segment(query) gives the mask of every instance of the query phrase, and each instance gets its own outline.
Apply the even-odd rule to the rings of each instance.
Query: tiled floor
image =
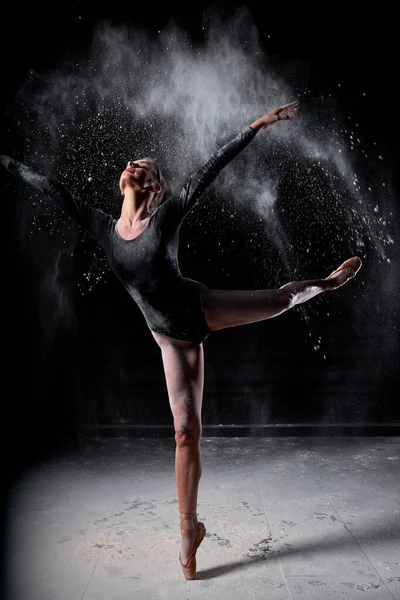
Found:
[[[221,600],[230,599],[307,600],[311,598],[335,600],[400,600],[400,437],[320,437],[220,438],[202,438],[203,474],[200,484],[198,512],[207,529],[207,535],[197,554],[198,574],[196,581],[184,581],[178,562],[179,542],[179,522],[174,473],[174,439],[105,439],[86,441],[81,447],[37,465],[15,482],[9,492],[9,502],[6,516],[7,600]]]

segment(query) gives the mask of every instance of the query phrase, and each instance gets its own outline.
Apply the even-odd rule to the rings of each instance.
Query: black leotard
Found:
[[[104,249],[111,268],[140,308],[150,329],[173,338],[200,343],[211,333],[202,310],[202,292],[209,289],[201,283],[182,276],[178,263],[179,230],[182,221],[225,165],[250,143],[256,132],[249,126],[216,152],[203,167],[191,176],[178,194],[170,195],[151,215],[143,231],[133,240],[125,240],[116,231],[116,218],[77,199],[64,187],[44,176],[38,174],[13,158],[7,169],[25,182],[46,193],[51,200],[97,239]]]

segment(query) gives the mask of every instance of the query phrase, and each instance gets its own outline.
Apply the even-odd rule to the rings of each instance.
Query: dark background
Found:
[[[1,172],[5,245],[2,264],[4,337],[3,342],[3,431],[12,437],[18,452],[26,456],[87,435],[171,434],[172,426],[160,353],[140,313],[111,273],[89,294],[80,294],[78,283],[92,242],[86,239],[78,245],[74,260],[61,265],[76,309],[73,326],[59,318],[50,348],[46,336],[46,298],[40,295],[41,269],[32,271],[28,257],[36,249],[27,238],[23,248],[16,240],[21,203],[16,205],[15,184],[6,172]],[[398,369],[399,347],[382,350],[389,329],[398,331],[398,236],[390,265],[377,262],[372,248],[367,248],[363,268],[357,279],[331,296],[319,297],[309,309],[307,325],[297,309],[270,321],[214,333],[205,343],[205,386],[203,410],[203,425],[245,425],[249,428],[209,429],[208,434],[261,434],[260,425],[297,424],[337,425],[336,431],[369,433],[367,428],[346,430],[344,424],[381,423],[386,434],[394,431],[386,426],[399,421]],[[398,106],[397,21],[389,8],[382,5],[351,14],[338,4],[315,11],[303,6],[257,2],[246,4],[260,32],[260,41],[266,52],[284,65],[307,64],[310,98],[330,94],[342,111],[357,120],[366,147],[373,144],[385,155],[394,208],[392,221],[398,224]],[[43,3],[9,4],[2,8],[1,35],[2,80],[1,93],[1,152],[19,157],[22,146],[10,117],[14,97],[32,69],[45,74],[58,66],[59,57],[74,56],[89,44],[94,25],[104,19],[116,24],[129,22],[153,30],[166,26],[171,17],[197,41],[202,41],[202,13],[209,3],[193,2],[180,11],[177,3],[139,5],[126,3],[99,4],[71,2],[50,6]],[[249,259],[250,246],[245,232],[237,233],[237,247],[221,258],[216,238],[211,233],[206,240],[192,220],[182,232],[197,244],[197,253],[181,252],[182,273],[215,288],[244,288],[275,287],[279,282],[262,278],[258,261]],[[390,314],[380,312],[381,301],[373,281],[382,269],[386,270],[393,296]],[[323,263],[317,241],[312,247],[316,269],[309,276],[323,276],[339,265]],[[370,313],[354,316],[354,305],[368,294],[368,287],[375,296]],[[355,253],[350,243],[344,240],[343,259]],[[219,4],[228,14],[243,3]],[[358,325],[370,321],[375,327],[362,329]],[[265,430],[270,434],[286,432],[278,428]],[[230,271],[230,278],[223,274],[222,267]],[[327,429],[312,430],[323,435]],[[168,426],[167,431],[153,426]],[[137,429],[141,424],[151,429]]]

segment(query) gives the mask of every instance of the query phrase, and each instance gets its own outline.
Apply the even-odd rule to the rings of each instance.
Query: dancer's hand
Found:
[[[292,119],[295,115],[298,109],[299,105],[299,101],[298,100],[274,109],[252,123],[250,127],[257,130],[265,128],[279,121]]]
[[[11,159],[12,161],[11,157],[5,155],[1,155],[0,153],[0,160],[1,164],[3,164],[7,169]]]

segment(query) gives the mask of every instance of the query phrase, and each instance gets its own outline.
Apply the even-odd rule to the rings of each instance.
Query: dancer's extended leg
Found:
[[[361,260],[357,257],[352,257],[346,261],[326,278],[310,280],[290,282],[277,289],[265,290],[209,290],[203,294],[203,308],[208,325],[212,331],[259,321],[275,317],[298,304],[305,302],[322,292],[336,289],[355,276],[361,266]]]

